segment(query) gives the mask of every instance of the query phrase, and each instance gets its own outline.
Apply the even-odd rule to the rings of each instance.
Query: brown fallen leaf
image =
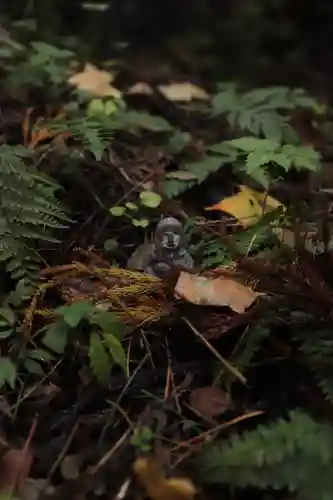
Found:
[[[194,304],[202,306],[227,306],[235,312],[240,314],[245,312],[259,296],[263,295],[240,283],[231,279],[227,279],[223,277],[213,279],[198,275],[192,274],[185,272],[181,272],[175,287],[174,292],[175,296]]]
[[[97,97],[104,97],[111,96],[117,98],[121,97],[121,92],[109,84],[114,80],[114,76],[108,72],[103,70],[98,69],[97,67],[87,62],[82,72],[77,73],[73,75],[68,79],[68,83],[73,86],[80,90],[88,92]]]
[[[273,228],[273,232],[277,237],[281,243],[290,247],[291,248],[295,248],[299,245],[303,246],[308,252],[314,255],[317,253],[323,253],[325,250],[325,245],[320,237],[319,230],[315,230],[310,228],[306,231],[307,230],[302,230],[297,233],[294,230],[286,228],[276,227]]]
[[[50,382],[43,384],[36,384],[32,386],[28,386],[24,393],[24,397],[27,399],[37,399],[42,400],[44,404],[49,404],[61,391],[60,387]]]
[[[205,418],[210,419],[214,417],[222,414],[226,411],[231,408],[231,401],[230,396],[221,389],[217,387],[212,386],[208,386],[195,389],[191,392],[189,400],[191,406]]]
[[[54,488],[52,485],[48,485],[46,479],[37,479],[27,478],[23,481],[20,496],[20,500],[39,500],[44,490],[47,496],[54,494]]]
[[[31,442],[36,426],[36,420],[30,429],[28,437],[23,447],[10,449],[3,455],[0,461],[0,492],[11,492],[11,494],[20,493],[24,487],[24,483],[30,472],[34,457],[31,448]]]
[[[189,102],[193,100],[202,100],[206,101],[209,100],[209,94],[203,89],[189,82],[183,82],[179,83],[172,83],[168,85],[159,85],[158,89],[164,97],[171,101],[177,101]]]
[[[69,480],[73,480],[78,478],[80,474],[80,466],[82,461],[78,455],[72,454],[73,455],[69,455],[65,456],[61,463],[60,467],[61,473],[64,479]]]
[[[166,174],[167,179],[168,178],[171,178],[179,180],[189,181],[190,180],[196,180],[198,176],[193,173],[188,171],[183,171],[177,170],[179,171],[173,171]]]
[[[9,491],[20,491],[24,484],[25,479],[29,475],[33,460],[33,455],[31,451],[23,449],[12,449],[7,451],[0,461],[0,492]]]

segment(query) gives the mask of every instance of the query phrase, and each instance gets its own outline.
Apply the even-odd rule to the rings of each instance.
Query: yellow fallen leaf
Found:
[[[284,207],[278,200],[270,196],[266,195],[266,193],[261,193],[245,185],[239,185],[240,191],[234,195],[226,198],[214,205],[209,207],[204,207],[206,211],[217,210],[228,213],[236,218],[239,223],[245,228],[255,224],[260,219],[262,215],[279,207]]]
[[[163,470],[156,457],[152,456],[138,458],[133,465],[133,469],[146,493],[150,500],[193,500],[196,493],[196,488],[190,479],[178,477],[170,478],[166,478]]]
[[[128,94],[151,95],[153,92],[153,91],[150,85],[144,82],[137,82],[137,83],[130,87],[127,91]]]
[[[82,72],[77,73],[73,75],[68,79],[68,83],[73,86],[80,90],[88,92],[97,97],[102,97],[111,96],[117,98],[121,97],[121,92],[109,84],[114,80],[114,76],[108,72],[103,70],[98,69],[97,67],[87,62]]]
[[[221,277],[213,279],[185,272],[181,272],[174,290],[175,296],[194,304],[201,306],[227,306],[235,312],[240,314],[245,312],[248,307],[262,294],[251,289],[234,280]]]
[[[209,94],[203,89],[195,85],[188,82],[183,82],[181,83],[172,83],[168,85],[159,85],[158,89],[168,100],[173,101],[178,101],[189,102],[193,100],[209,100]]]

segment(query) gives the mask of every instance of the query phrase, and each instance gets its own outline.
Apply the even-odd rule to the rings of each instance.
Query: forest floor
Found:
[[[2,460],[0,464],[0,490],[12,489],[20,499],[123,499],[149,496],[153,500],[192,500],[194,485],[200,497],[241,497],[226,486],[207,487],[196,469],[195,458],[203,446],[287,416],[296,407],[320,419],[332,419],[329,391],[316,383],[331,378],[330,368],[317,365],[305,336],[328,330],[332,324],[332,279],[326,271],[331,262],[329,242],[332,178],[331,174],[330,113],[304,94],[300,109],[295,105],[288,118],[303,147],[319,152],[325,162],[321,174],[312,171],[316,156],[303,158],[303,168],[290,169],[282,177],[269,162],[269,172],[275,180],[267,191],[261,184],[265,162],[256,166],[255,177],[231,165],[244,160],[224,149],[217,161],[217,144],[251,135],[243,118],[243,128],[231,127],[231,94],[227,94],[226,116],[217,119],[204,108],[215,98],[210,83],[204,88],[190,77],[160,85],[156,78],[120,70],[115,74],[94,66],[62,67],[67,55],[52,54],[48,46],[28,49],[18,63],[3,55],[2,69],[4,77],[0,98],[1,113],[0,136],[2,145],[25,147],[31,154],[26,172],[32,164],[62,187],[57,197],[71,220],[57,233],[58,243],[37,243],[42,263],[36,289],[23,305],[15,309],[17,333],[1,337],[1,353],[15,368],[15,374],[0,367],[3,386],[0,402]],[[163,280],[125,267],[130,256],[153,232],[160,218],[170,216],[180,219],[185,226],[196,268],[189,273],[176,267]],[[283,239],[266,230],[286,206],[289,211],[281,223]],[[4,302],[15,285],[6,275],[2,292]],[[89,102],[72,93],[73,88],[91,94]],[[167,478],[177,475],[186,478],[176,485]],[[316,244],[324,246],[319,256],[312,249]],[[8,304],[1,307],[2,315],[8,318]],[[111,128],[101,114],[113,119]]]

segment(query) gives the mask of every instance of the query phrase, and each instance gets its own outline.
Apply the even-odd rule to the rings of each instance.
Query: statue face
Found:
[[[161,236],[161,244],[164,249],[169,250],[173,250],[173,251],[179,248],[181,243],[181,236],[180,234],[176,232],[171,230],[167,230],[166,232],[165,230]]]

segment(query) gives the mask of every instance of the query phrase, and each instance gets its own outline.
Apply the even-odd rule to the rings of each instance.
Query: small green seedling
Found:
[[[143,208],[147,208],[152,209],[157,208],[160,204],[162,200],[161,196],[159,194],[152,191],[142,191],[139,196],[138,203],[126,202],[125,205],[117,205],[109,209],[110,214],[115,217],[119,217],[124,216],[130,219],[134,227],[148,228],[150,222],[148,218],[141,218],[136,215],[139,210]]]
[[[154,435],[152,431],[149,427],[136,428],[132,436],[130,441],[133,446],[137,448],[139,452],[145,453],[149,453],[152,449],[152,447]]]

